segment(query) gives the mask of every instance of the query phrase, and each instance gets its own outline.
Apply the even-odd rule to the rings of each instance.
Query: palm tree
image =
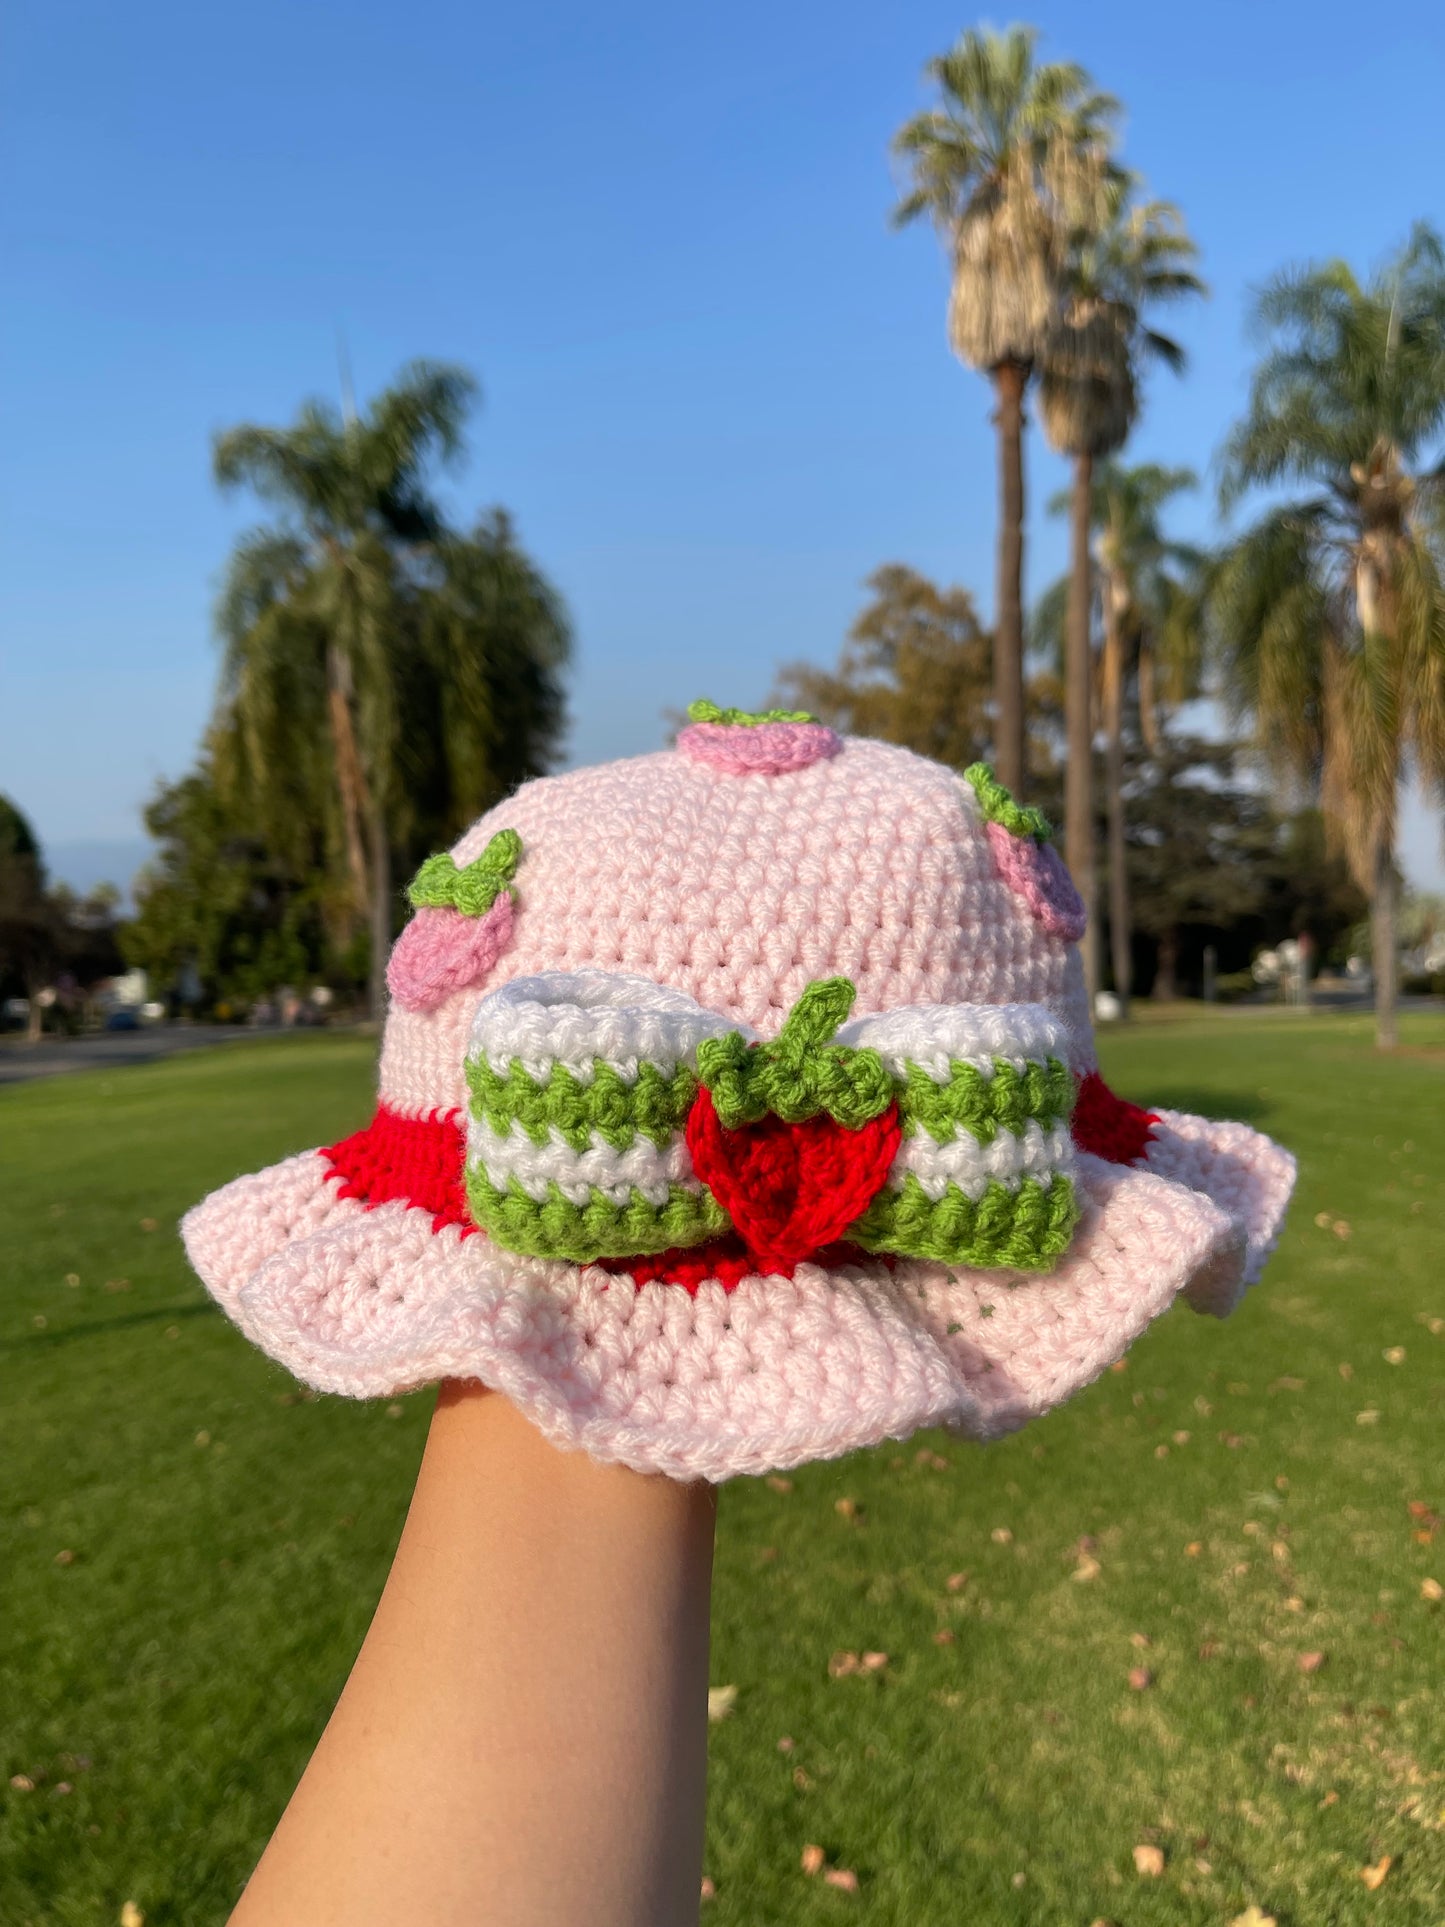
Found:
[[[1091,912],[1096,901],[1092,767],[1091,537],[1095,462],[1122,449],[1138,415],[1142,364],[1152,358],[1181,373],[1186,359],[1181,345],[1149,325],[1146,316],[1161,304],[1205,292],[1191,265],[1197,254],[1177,209],[1165,202],[1130,203],[1136,181],[1114,168],[1098,165],[1079,170],[1067,281],[1043,350],[1042,413],[1046,436],[1057,451],[1072,457],[1071,550],[1064,673],[1066,725],[1065,854],[1077,888]],[[1091,995],[1098,983],[1098,937],[1092,918],[1084,940],[1085,975]],[[1117,727],[1112,735],[1110,821],[1123,816],[1117,785],[1121,768]]]
[[[1222,557],[1213,585],[1212,614],[1226,691],[1238,712],[1253,714],[1263,748],[1283,770],[1318,783],[1327,823],[1371,902],[1378,1046],[1392,1049],[1397,1039],[1397,809],[1400,780],[1411,761],[1427,782],[1445,787],[1445,602],[1440,571],[1445,502],[1439,438],[1445,429],[1445,247],[1423,223],[1383,269],[1363,284],[1343,260],[1283,272],[1260,295],[1254,321],[1264,344],[1247,411],[1222,450],[1221,501],[1228,510],[1253,488],[1268,489],[1277,497]]]
[[[1127,684],[1133,673],[1141,740],[1151,753],[1158,752],[1164,698],[1177,701],[1197,692],[1199,658],[1198,582],[1205,560],[1200,552],[1163,536],[1159,512],[1176,493],[1198,486],[1192,471],[1144,464],[1129,469],[1108,461],[1098,471],[1091,508],[1098,531],[1098,566],[1102,630],[1102,703],[1106,750],[1110,950],[1115,991],[1125,1016],[1132,988],[1132,920],[1128,887],[1124,782],[1124,716]]]
[[[217,435],[213,453],[215,477],[225,489],[244,485],[282,510],[282,527],[258,532],[241,542],[229,571],[218,618],[227,651],[222,696],[239,714],[252,754],[274,784],[303,780],[315,749],[298,764],[275,752],[309,711],[296,701],[296,682],[323,677],[332,771],[355,913],[370,923],[372,1013],[382,1016],[393,912],[389,815],[395,801],[397,602],[407,573],[419,571],[443,532],[442,517],[425,484],[431,465],[460,455],[462,425],[476,385],[463,369],[418,361],[359,416],[310,401],[289,429],[244,425]]]
[[[1000,506],[994,652],[995,763],[1002,782],[1021,794],[1024,778],[1022,575],[1024,504],[1022,435],[1024,395],[1057,302],[1058,280],[1067,247],[1059,195],[1074,156],[1106,149],[1118,103],[1095,90],[1084,68],[1072,63],[1034,64],[1035,29],[1015,26],[1004,32],[970,30],[925,69],[941,93],[940,105],[915,116],[900,129],[892,145],[911,175],[911,186],[894,211],[896,224],[931,216],[950,254],[952,274],[948,319],[950,345],[964,363],[989,374],[997,400]]]

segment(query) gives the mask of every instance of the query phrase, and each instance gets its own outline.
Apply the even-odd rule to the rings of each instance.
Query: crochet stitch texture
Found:
[[[485,817],[449,853],[459,877],[507,832],[520,850],[512,872],[482,915],[428,902],[398,940],[373,1126],[224,1187],[185,1220],[187,1251],[213,1294],[246,1333],[313,1385],[358,1396],[390,1395],[443,1375],[477,1377],[507,1393],[554,1442],[670,1476],[718,1478],[794,1464],[942,1421],[983,1439],[1013,1428],[1090,1381],[1177,1297],[1222,1315],[1264,1266],[1293,1183],[1293,1160],[1251,1128],[1127,1105],[1098,1079],[1068,880],[1026,810],[893,745],[841,738],[809,721],[691,723],[674,750],[530,783]],[[852,1011],[823,1046],[879,1060],[892,1087],[886,1107],[850,1126],[819,1108],[817,1148],[783,1136],[811,1126],[777,1120],[778,1159],[763,1185],[730,1148],[722,1184],[771,1255],[766,1270],[692,1160],[687,1126],[700,1117],[699,1050],[774,1045],[807,989],[842,977],[855,987]],[[532,986],[589,973],[612,983],[611,1003],[541,1000]],[[545,1229],[538,1252],[509,1246],[510,1214]],[[617,1002],[619,977],[652,991],[644,1020],[633,989]],[[841,1133],[887,1129],[898,1137],[866,1145]],[[866,1208],[834,1229],[884,1170]],[[774,1131],[773,1109],[738,1133]],[[499,1011],[513,1034],[486,1039]]]

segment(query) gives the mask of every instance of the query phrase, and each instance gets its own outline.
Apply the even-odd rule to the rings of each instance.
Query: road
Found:
[[[194,1025],[166,1025],[144,1030],[105,1032],[74,1038],[46,1038],[33,1045],[9,1039],[0,1046],[0,1084],[30,1081],[74,1071],[122,1066],[153,1061],[183,1051],[283,1034],[278,1028],[268,1029],[202,1024]]]

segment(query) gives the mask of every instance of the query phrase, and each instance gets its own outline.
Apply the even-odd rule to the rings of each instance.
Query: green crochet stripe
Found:
[[[949,1142],[962,1130],[986,1145],[1002,1129],[1019,1135],[1031,1120],[1047,1128],[1071,1117],[1077,1092],[1074,1079],[1067,1066],[1052,1056],[1045,1062],[1026,1062],[1022,1071],[1006,1061],[996,1059],[993,1075],[988,1077],[971,1064],[953,1061],[949,1083],[939,1085],[917,1064],[907,1064],[907,1082],[897,1089],[900,1119],[905,1135],[925,1132],[939,1143]]]
[[[980,761],[972,765],[963,773],[974,791],[985,820],[998,823],[1012,835],[1032,838],[1040,843],[1052,837],[1052,827],[1047,817],[1039,809],[1019,805],[1006,787],[998,781],[989,765]]]
[[[484,915],[513,880],[522,851],[522,839],[517,831],[508,827],[495,834],[477,858],[460,870],[447,852],[432,856],[421,867],[407,892],[413,908],[450,908],[470,916]]]
[[[929,1199],[915,1174],[907,1173],[901,1191],[885,1190],[847,1231],[849,1240],[869,1250],[931,1260],[948,1265],[1037,1271],[1047,1269],[1067,1248],[1080,1215],[1072,1180],[1058,1175],[1046,1187],[1034,1178],[1025,1179],[1015,1191],[995,1180],[976,1201],[950,1183],[940,1200]]]
[[[775,709],[762,712],[749,712],[734,708],[722,708],[704,697],[690,703],[686,713],[690,722],[752,727],[775,723],[812,723],[818,720],[811,712]]]
[[[681,1131],[698,1089],[696,1077],[684,1066],[667,1075],[650,1063],[641,1062],[635,1083],[626,1080],[606,1061],[597,1060],[591,1082],[582,1082],[563,1066],[555,1066],[548,1081],[538,1083],[515,1059],[505,1074],[499,1074],[484,1057],[473,1057],[465,1065],[473,1115],[503,1135],[519,1122],[535,1144],[546,1144],[554,1130],[576,1153],[586,1150],[594,1133],[615,1150],[625,1151],[640,1133],[662,1149]]]
[[[883,1113],[894,1099],[893,1083],[877,1051],[828,1043],[851,1010],[857,992],[850,980],[840,977],[810,983],[796,1002],[775,1041],[751,1047],[738,1032],[701,1042],[697,1054],[699,1080],[709,1088],[719,1120],[727,1130],[757,1121],[769,1113],[792,1124],[825,1112],[853,1130]]]
[[[541,1202],[525,1193],[514,1176],[504,1191],[493,1185],[480,1165],[472,1165],[467,1172],[467,1192],[473,1218],[497,1244],[522,1254],[583,1264],[600,1258],[635,1256],[695,1245],[728,1231],[731,1220],[710,1193],[671,1186],[666,1204],[656,1206],[634,1190],[627,1205],[619,1205],[595,1188],[587,1205],[574,1205],[553,1182]]]

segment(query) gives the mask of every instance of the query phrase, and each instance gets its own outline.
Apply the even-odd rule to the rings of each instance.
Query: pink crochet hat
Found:
[[[532,782],[491,812],[412,884],[415,914],[393,951],[376,1118],[352,1137],[233,1181],[192,1210],[183,1227],[189,1257],[219,1304],[258,1345],[315,1388],[362,1397],[392,1395],[441,1377],[476,1378],[505,1393],[556,1443],[649,1471],[715,1480],[833,1455],[941,1421],[982,1439],[1012,1430],[1087,1384],[1177,1297],[1222,1316],[1258,1276],[1277,1236],[1295,1175],[1291,1156],[1247,1126],[1133,1107],[1099,1078],[1078,950],[1083,910],[1038,813],[1019,808],[981,765],[962,777],[898,747],[838,736],[807,717],[750,718],[700,705],[673,750]]]

